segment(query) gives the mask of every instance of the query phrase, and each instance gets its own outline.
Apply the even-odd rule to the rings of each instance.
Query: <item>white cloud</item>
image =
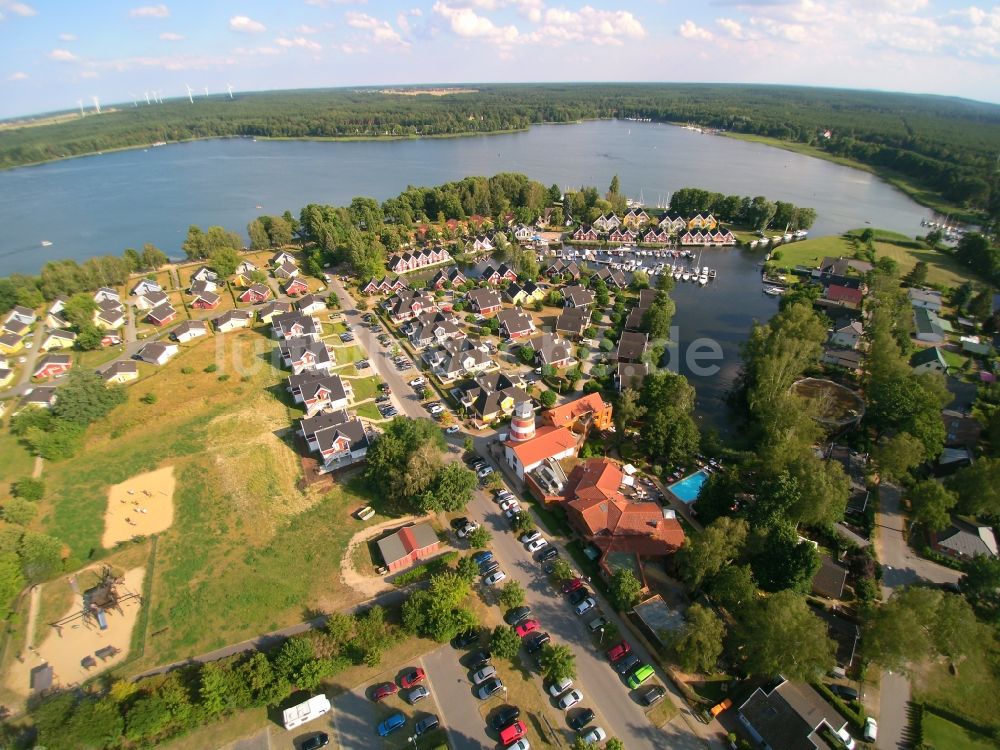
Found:
[[[388,22],[358,11],[349,11],[344,15],[349,27],[370,32],[371,38],[374,42],[404,46],[410,46]]]
[[[297,27],[296,27],[295,31],[300,34],[311,35],[319,33],[319,29],[313,26],[307,24],[303,24]]]
[[[74,34],[68,33],[62,33],[58,35],[58,40],[65,42],[69,42],[76,41],[78,37]]]
[[[182,41],[185,37],[179,33],[173,32],[164,32],[159,35],[159,39],[166,41]]]
[[[302,37],[296,37],[291,39],[279,37],[274,40],[278,46],[286,48],[296,47],[314,51],[318,51],[322,49],[322,45],[315,41]]]
[[[69,50],[56,48],[52,50],[48,55],[50,59],[61,62],[73,62],[78,60],[79,58]]]
[[[163,4],[143,6],[129,10],[129,17],[136,18],[156,18],[160,19],[169,17],[170,12],[167,6]]]
[[[33,7],[27,4],[19,2],[11,2],[8,0],[0,0],[0,10],[2,10],[21,17],[29,17],[37,15],[37,10]],[[3,20],[3,14],[0,14],[0,20]]]
[[[9,81],[21,81],[26,80],[30,77],[28,74],[22,71],[14,71],[5,78]]]
[[[362,5],[367,3],[367,0],[305,0],[305,4],[312,6],[325,8],[334,5],[344,5],[355,4]]]
[[[713,34],[709,31],[699,26],[691,20],[685,20],[678,29],[679,34],[686,39],[709,41],[714,38]]]
[[[600,45],[615,45],[622,44],[624,39],[638,39],[646,36],[646,32],[640,21],[630,12],[601,10],[586,5],[575,11],[562,8],[551,8],[545,11],[542,24],[535,36],[561,42],[582,41]]]
[[[267,28],[260,22],[252,19],[244,15],[238,15],[232,17],[229,21],[229,28],[233,31],[241,33],[250,33],[254,34],[263,32]]]
[[[519,41],[520,33],[516,26],[512,25],[500,27],[487,17],[479,15],[472,9],[467,7],[457,8],[440,1],[434,4],[433,12],[448,20],[451,31],[462,38],[479,39],[503,46],[508,46]]]
[[[397,26],[403,34],[409,34],[412,29],[412,25],[410,21],[410,17],[418,18],[422,16],[422,11],[418,6],[409,10],[405,10],[401,11],[397,14],[396,23]]]

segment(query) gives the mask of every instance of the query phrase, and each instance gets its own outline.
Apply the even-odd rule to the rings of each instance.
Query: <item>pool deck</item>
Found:
[[[708,480],[709,474],[704,467],[699,469],[670,484],[668,489],[674,497],[688,505],[696,501],[701,488]],[[689,500],[673,489],[679,485],[686,484],[694,479],[700,474],[702,478],[698,484],[698,491]]]
[[[659,478],[652,475],[647,475],[660,492],[665,501],[669,503],[669,506],[685,519],[695,530],[700,531],[704,528],[702,525],[693,515],[689,506],[678,498],[671,492],[666,487]]]

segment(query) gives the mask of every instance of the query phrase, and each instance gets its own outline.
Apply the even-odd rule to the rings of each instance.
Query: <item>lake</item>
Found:
[[[911,235],[920,232],[919,221],[929,212],[871,174],[762,145],[661,124],[597,121],[573,125],[536,126],[523,133],[458,138],[393,141],[322,142],[219,139],[104,154],[0,172],[0,276],[15,272],[36,273],[47,260],[119,253],[151,241],[173,257],[182,256],[180,246],[190,224],[220,225],[244,234],[247,223],[259,214],[298,210],[307,203],[347,204],[357,194],[384,200],[401,192],[408,185],[433,185],[474,174],[490,175],[503,171],[523,172],[547,185],[555,183],[565,188],[594,185],[604,192],[614,174],[619,174],[623,191],[652,205],[680,187],[699,187],[720,192],[764,196],[818,209],[818,218],[811,235],[833,234],[870,223]]]
[[[591,184],[605,191],[614,173],[620,176],[623,191],[654,206],[680,187],[698,187],[730,194],[761,195],[815,208],[819,214],[810,236],[839,233],[866,223],[915,236],[927,211],[871,174],[771,147],[661,124],[596,121],[573,125],[536,126],[523,133],[444,139],[342,142],[211,140],[113,153],[0,172],[0,276],[15,272],[36,273],[47,260],[67,257],[82,260],[97,254],[119,254],[126,247],[152,242],[172,256],[181,256],[180,246],[189,224],[218,225],[244,233],[248,221],[263,213],[296,212],[307,203],[347,204],[355,195],[390,198],[410,185],[434,185],[468,175],[515,171],[566,189]],[[683,356],[691,342],[702,337],[718,341],[724,355],[718,374],[695,376],[682,360],[680,368],[698,389],[698,418],[724,429],[723,399],[739,369],[739,348],[754,320],[767,320],[778,308],[776,299],[762,295],[757,255],[737,249],[707,249],[702,262],[718,270],[718,278],[706,287],[679,283],[675,292],[677,336]]]

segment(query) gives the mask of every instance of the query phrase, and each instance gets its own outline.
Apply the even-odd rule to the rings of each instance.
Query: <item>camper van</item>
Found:
[[[332,706],[326,695],[322,694],[313,697],[306,701],[283,711],[283,722],[286,730],[292,730],[329,712]]]

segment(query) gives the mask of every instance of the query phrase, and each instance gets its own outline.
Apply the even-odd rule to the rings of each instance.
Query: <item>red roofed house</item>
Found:
[[[606,430],[613,426],[613,409],[611,404],[605,403],[600,394],[595,392],[574,400],[547,410],[542,413],[542,424],[558,427],[565,427],[578,433],[586,434],[589,429]]]
[[[269,299],[271,295],[271,290],[266,284],[255,284],[241,293],[239,297],[240,302],[255,304],[263,302]]]
[[[585,540],[593,544],[603,552],[599,563],[608,571],[607,558],[612,552],[634,554],[641,564],[642,558],[662,556],[674,553],[683,543],[685,537],[683,529],[671,510],[664,509],[656,502],[633,502],[624,496],[620,489],[624,476],[617,463],[607,458],[590,458],[577,465],[571,473],[566,486],[566,510],[569,521]]]
[[[838,302],[855,308],[860,307],[864,296],[862,290],[835,284],[831,284],[827,287],[825,295],[826,299],[832,302]]]
[[[534,426],[534,417],[530,401],[525,401],[516,408],[513,416],[511,438],[504,443],[506,461],[519,479],[524,480],[527,474],[548,460],[557,461],[577,455],[581,442],[580,437],[564,427],[544,426],[535,431]]]
[[[405,527],[385,538],[378,540],[377,544],[382,557],[390,573],[398,572],[412,565],[418,561],[428,558],[437,553],[440,542],[431,525],[426,522]]]
[[[66,373],[73,365],[72,355],[66,354],[49,354],[42,359],[36,367],[33,377],[39,379],[47,379],[60,376]]]
[[[288,296],[297,296],[307,293],[309,290],[308,284],[301,279],[298,278],[294,278],[289,280],[283,289],[284,293]]]

